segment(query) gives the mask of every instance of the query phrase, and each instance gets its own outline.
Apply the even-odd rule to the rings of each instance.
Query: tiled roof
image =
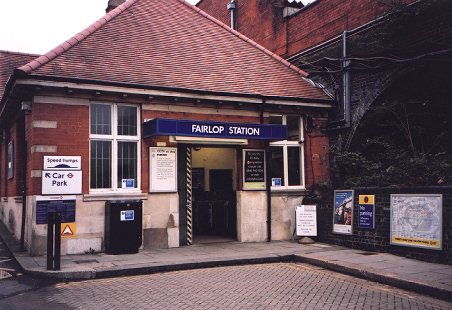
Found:
[[[14,69],[25,64],[39,56],[37,55],[27,54],[14,52],[4,51],[0,51],[0,98],[2,98],[4,92],[5,86],[9,78],[12,74]]]
[[[302,79],[307,74],[301,70],[193,6],[182,0],[128,0],[83,31],[48,53],[19,68],[25,73],[32,75],[114,82],[156,87],[170,87],[211,92],[224,92],[240,94],[255,94],[268,96],[329,99],[325,94]]]

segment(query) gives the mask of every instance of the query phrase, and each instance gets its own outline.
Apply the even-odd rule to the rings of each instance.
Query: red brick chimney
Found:
[[[107,13],[114,9],[126,1],[127,0],[109,0],[108,3],[108,5],[106,9],[106,13]]]

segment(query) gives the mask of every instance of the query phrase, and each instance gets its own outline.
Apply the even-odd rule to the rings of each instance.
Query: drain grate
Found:
[[[73,262],[79,264],[94,263],[98,263],[100,262],[95,259],[88,259],[86,260],[78,260]]]
[[[361,253],[357,253],[359,254],[368,256],[372,255],[376,255],[380,253],[372,252],[363,252]]]

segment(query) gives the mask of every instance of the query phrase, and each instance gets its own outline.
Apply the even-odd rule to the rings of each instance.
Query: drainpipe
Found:
[[[28,168],[27,163],[28,161],[26,131],[26,117],[27,111],[31,111],[31,102],[22,102],[21,108],[23,112],[22,114],[23,120],[23,124],[22,143],[21,141],[22,147],[22,152],[23,156],[22,161],[23,176],[22,193],[22,220],[21,225],[20,246],[20,251],[25,251],[25,227],[26,223],[27,201],[27,170]]]
[[[230,25],[231,29],[237,30],[237,22],[236,5],[236,0],[231,0],[231,2],[227,4],[227,8],[230,12]]]
[[[272,236],[272,227],[271,223],[272,219],[271,212],[272,212],[271,203],[271,181],[270,166],[271,150],[269,144],[269,142],[267,142],[265,158],[266,166],[265,179],[266,177],[266,185],[267,207],[267,231],[268,233],[267,238],[267,242],[271,242]]]
[[[271,205],[271,179],[270,168],[271,148],[270,150],[269,142],[266,142],[265,153],[265,175],[266,187],[267,209],[267,242],[270,242],[272,238],[272,230],[271,223],[272,219],[271,214],[272,210]],[[262,99],[262,109],[260,115],[260,123],[263,124],[264,122],[264,109],[265,99]]]
[[[344,114],[343,119],[345,122],[345,127],[349,127],[351,123],[350,124],[351,119],[350,110],[350,77],[349,68],[350,60],[346,60],[347,56],[347,31],[345,30],[342,35],[342,41],[343,45],[342,54],[343,58],[342,62],[343,76],[343,112]]]

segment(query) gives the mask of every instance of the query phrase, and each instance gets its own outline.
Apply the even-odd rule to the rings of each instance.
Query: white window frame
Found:
[[[91,111],[89,114],[89,187],[89,193],[109,193],[111,192],[118,193],[122,192],[127,193],[133,193],[131,192],[141,193],[141,145],[140,106],[132,104],[118,103],[92,102],[90,104],[90,112],[91,110],[91,105],[106,105],[111,106],[111,135],[95,134],[91,134]],[[102,141],[111,141],[112,146],[111,155],[111,188],[91,188],[91,140]],[[137,183],[135,188],[131,189],[127,189],[121,188],[121,184],[118,184],[117,178],[118,168],[117,170],[118,150],[118,142],[137,142]],[[137,108],[137,132],[136,136],[132,136],[118,135],[117,130],[118,123],[117,120],[118,113],[117,115],[118,106],[129,106]]]
[[[305,190],[305,176],[304,143],[304,121],[302,116],[298,115],[287,115],[273,114],[269,116],[275,116],[282,117],[282,125],[287,125],[287,116],[299,116],[299,141],[284,140],[272,142],[268,143],[270,147],[282,147],[283,151],[283,162],[284,178],[285,184],[280,186],[271,186],[271,191],[282,191],[301,190]],[[302,185],[286,185],[289,181],[288,152],[288,147],[299,147],[300,153],[301,184]]]

